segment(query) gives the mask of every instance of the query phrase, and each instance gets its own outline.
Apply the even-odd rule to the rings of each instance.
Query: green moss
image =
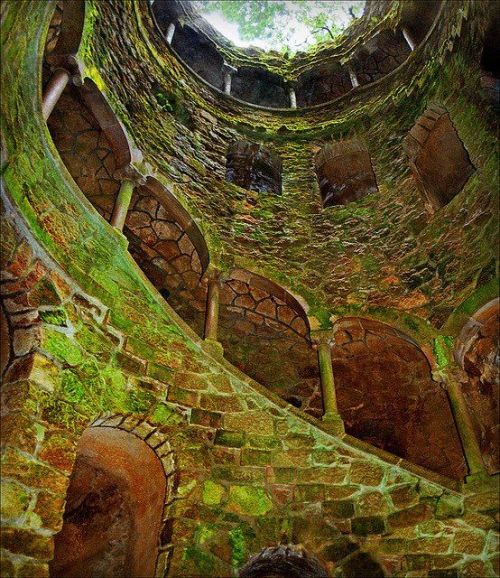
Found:
[[[40,311],[39,314],[41,319],[44,323],[63,327],[67,326],[67,319],[65,311],[62,309],[58,309],[56,310],[44,311]]]
[[[215,562],[214,557],[197,546],[191,545],[184,550],[183,559],[193,561],[199,571],[201,576],[212,576],[214,572],[215,568]]]
[[[203,489],[203,502],[207,505],[212,506],[220,504],[222,497],[224,493],[224,487],[208,479],[204,484]]]
[[[44,331],[43,344],[43,348],[61,362],[64,362],[71,366],[75,366],[83,362],[83,358],[81,350],[77,344],[65,334],[56,330],[47,329]]]
[[[272,502],[263,489],[258,487],[246,486],[231,486],[229,497],[229,507],[238,513],[243,515],[262,516],[272,509]]]
[[[239,526],[229,532],[229,541],[231,548],[231,564],[233,568],[238,569],[243,565],[246,560],[246,550],[245,535],[243,531]]]
[[[438,369],[442,370],[449,364],[450,350],[453,346],[453,337],[449,336],[445,336],[439,335],[434,339],[434,343],[433,350],[435,356]]]

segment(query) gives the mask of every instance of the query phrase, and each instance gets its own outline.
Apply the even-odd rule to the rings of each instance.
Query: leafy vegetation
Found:
[[[200,14],[213,23],[213,15],[222,24],[217,27],[228,36],[227,31],[222,29],[224,22],[237,26],[239,40],[245,43],[253,43],[264,48],[291,51],[303,50],[312,45],[333,39],[339,35],[353,19],[361,16],[365,0],[197,0],[193,3]]]

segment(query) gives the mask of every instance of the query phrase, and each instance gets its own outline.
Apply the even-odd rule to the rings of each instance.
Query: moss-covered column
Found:
[[[448,393],[450,403],[461,441],[469,471],[466,481],[473,481],[478,478],[488,478],[489,476],[484,463],[480,446],[475,433],[473,423],[463,392],[459,377],[460,369],[449,368],[444,377],[444,385]]]
[[[204,337],[206,340],[217,341],[218,335],[219,308],[220,306],[220,284],[221,280],[220,271],[213,269],[206,273],[205,281],[207,284],[207,298],[205,322]]]
[[[50,116],[58,101],[69,82],[72,74],[64,68],[56,68],[44,92],[42,102],[42,110],[44,119],[47,120]]]
[[[145,183],[145,178],[129,165],[123,169],[121,169],[114,175],[121,180],[121,185],[114,206],[110,222],[113,227],[122,232],[124,226],[135,186]]]
[[[331,330],[317,330],[311,332],[313,343],[313,347],[317,349],[324,410],[323,421],[328,425],[332,432],[338,435],[344,433],[344,425],[341,417],[338,411],[336,396],[333,370],[331,354],[331,348],[334,342]]]

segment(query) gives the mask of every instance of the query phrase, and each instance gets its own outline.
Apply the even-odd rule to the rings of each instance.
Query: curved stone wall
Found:
[[[4,146],[2,208],[2,311],[6,311],[14,352],[3,375],[2,474],[2,573],[8,577],[46,575],[54,553],[54,536],[61,530],[67,488],[74,468],[78,441],[90,424],[121,428],[144,440],[171,472],[166,484],[174,499],[165,504],[155,575],[220,576],[238,572],[250,555],[275,544],[301,544],[329,573],[346,577],[363,571],[376,575],[494,575],[496,487],[476,470],[464,486],[344,434],[332,435],[325,424],[292,407],[225,361],[213,344],[201,341],[152,286],[129,254],[122,234],[111,227],[92,207],[67,171],[44,123],[39,100],[41,51],[55,4],[35,2],[10,3],[3,12],[2,30],[8,56],[2,73],[6,88],[1,107]],[[92,3],[81,50],[86,72],[104,92],[165,189],[174,191],[179,203],[198,219],[214,261],[225,273],[238,269],[260,270],[310,301],[307,321],[326,328],[335,303],[360,314],[386,318],[414,337],[431,362],[434,375],[451,389],[454,384],[449,339],[424,319],[440,324],[448,311],[491,277],[492,249],[481,239],[491,231],[489,112],[479,121],[480,100],[473,94],[467,119],[460,116],[461,97],[448,91],[447,108],[477,170],[464,189],[426,225],[421,201],[396,150],[425,103],[402,115],[403,92],[370,99],[373,116],[366,118],[368,102],[351,117],[356,97],[340,117],[320,118],[312,135],[313,117],[287,124],[284,116],[214,105],[211,94],[188,77],[174,60],[161,60],[143,26],[149,26],[145,3],[108,3]],[[312,163],[313,155],[332,133],[346,131],[349,123],[368,143],[381,192],[344,207],[321,211]],[[263,197],[224,181],[227,142],[240,136],[264,142],[283,159],[283,195]],[[421,97],[442,96],[462,69],[474,70],[470,47],[454,25],[481,31],[485,18],[479,7],[467,21],[449,3],[438,33],[459,49],[460,58],[438,49],[449,70],[436,85],[434,64],[405,86],[410,95],[425,78],[435,78]],[[373,262],[380,253],[377,237],[392,240],[380,269]],[[462,94],[472,94],[479,76],[468,75]],[[416,287],[426,299],[401,289],[401,280]],[[415,251],[413,269],[400,256]],[[390,107],[382,124],[374,120],[383,107]],[[339,268],[351,276],[343,288]],[[292,124],[302,137],[289,139]],[[459,286],[473,271],[474,283]],[[161,81],[162,98],[151,89]],[[388,217],[394,226],[384,234]],[[348,288],[359,287],[358,299]]]

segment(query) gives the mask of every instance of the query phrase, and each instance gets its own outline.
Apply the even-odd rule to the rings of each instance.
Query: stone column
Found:
[[[59,99],[71,78],[71,73],[64,68],[56,68],[44,92],[42,102],[42,111],[45,121],[49,118]]]
[[[220,272],[216,270],[212,270],[206,277],[207,287],[207,297],[205,323],[204,336],[205,340],[217,341],[218,335],[219,307],[220,309]]]
[[[289,82],[288,85],[290,108],[295,109],[297,108],[296,91],[295,92],[296,87],[296,83],[294,82]]]
[[[402,27],[401,29],[403,36],[405,39],[411,51],[414,51],[415,47],[416,47],[416,43],[411,33],[406,27]]]
[[[224,77],[224,93],[229,96],[231,93],[232,76],[238,69],[232,66],[225,62],[222,69]]]
[[[316,330],[311,332],[313,343],[313,347],[317,348],[324,409],[323,421],[328,424],[329,428],[334,434],[339,435],[344,433],[344,425],[341,417],[338,411],[335,388],[334,378],[331,355],[331,348],[334,342],[331,330]]]
[[[359,86],[359,81],[357,77],[356,73],[352,65],[351,64],[347,64],[347,68],[350,78],[353,89]]]
[[[173,21],[169,23],[167,30],[165,34],[165,39],[168,45],[171,45],[173,40],[174,35],[176,26],[175,21]]]
[[[469,470],[467,481],[479,478],[488,478],[489,476],[484,463],[479,443],[474,430],[472,419],[463,394],[458,368],[449,370],[444,378],[444,385],[447,391],[455,421],[462,445]],[[463,380],[468,379],[464,376]]]
[[[121,232],[124,226],[135,186],[145,183],[145,178],[135,169],[129,165],[126,167],[117,171],[114,177],[121,179],[121,185],[116,199],[111,218],[110,223],[112,226]]]

